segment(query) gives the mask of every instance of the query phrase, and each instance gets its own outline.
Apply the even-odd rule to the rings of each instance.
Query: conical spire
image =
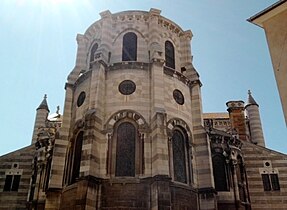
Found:
[[[48,104],[47,103],[47,99],[46,101],[47,97],[47,96],[45,93],[43,101],[41,103],[37,109],[37,110],[40,109],[45,109],[49,112]]]
[[[250,105],[254,105],[259,106],[253,97],[252,98],[251,92],[252,91],[248,90],[248,97],[245,107],[249,106]]]

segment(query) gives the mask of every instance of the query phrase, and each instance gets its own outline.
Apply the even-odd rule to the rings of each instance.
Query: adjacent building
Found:
[[[34,130],[31,145],[0,157],[0,209],[54,209],[69,210],[73,209],[106,210],[212,210],[287,209],[287,155],[266,148],[260,119],[259,106],[249,91],[247,102],[236,100],[227,102],[227,113],[202,113],[201,84],[198,71],[192,65],[192,53],[190,45],[193,33],[189,30],[184,30],[174,22],[160,15],[160,10],[152,9],[148,11],[126,11],[113,14],[109,11],[101,12],[101,19],[92,24],[83,35],[77,35],[78,48],[75,67],[68,76],[65,88],[66,93],[63,114],[59,114],[59,109],[51,115],[48,105],[46,95],[37,109]]]
[[[263,28],[265,32],[270,53],[272,61],[275,77],[277,84],[284,114],[286,124],[287,126],[287,81],[286,83],[287,77],[287,0],[281,0],[248,19],[247,20]]]

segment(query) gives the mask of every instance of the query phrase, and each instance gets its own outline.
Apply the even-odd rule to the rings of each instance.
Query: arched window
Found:
[[[120,124],[117,129],[116,156],[116,161],[115,176],[135,176],[135,157],[136,135],[136,130],[135,126],[131,123],[127,122],[123,122],[125,123]]]
[[[98,44],[96,42],[92,47],[90,53],[90,62],[94,61],[95,57],[95,54],[98,48]]]
[[[74,183],[79,176],[80,171],[81,155],[82,150],[83,136],[83,131],[82,131],[78,134],[73,146],[73,161],[72,168],[71,179],[71,183]]]
[[[173,162],[174,180],[179,182],[186,183],[187,183],[187,174],[186,165],[187,167],[186,160],[186,151],[187,153],[186,144],[186,139],[184,134],[180,131],[176,129],[176,130],[173,131],[172,138],[172,148]]]
[[[122,61],[136,61],[137,59],[137,36],[136,34],[132,32],[128,32],[123,36],[123,40],[122,57]]]
[[[165,44],[165,58],[166,64],[164,64],[168,67],[175,69],[175,55],[174,48],[173,44],[169,41],[166,41]]]
[[[227,168],[225,158],[223,155],[219,154],[216,154],[212,157],[213,171],[215,185],[215,189],[218,191],[227,191],[229,190],[229,186]]]

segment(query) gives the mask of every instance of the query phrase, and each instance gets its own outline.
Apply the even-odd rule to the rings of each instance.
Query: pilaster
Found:
[[[51,171],[54,173],[51,173],[49,188],[62,188],[62,185],[64,172],[66,156],[67,151],[69,143],[68,138],[69,140],[69,135],[71,123],[72,110],[73,96],[73,86],[69,84],[66,84],[66,96],[63,116],[62,127],[60,128],[59,135],[55,140],[55,143],[53,155]]]

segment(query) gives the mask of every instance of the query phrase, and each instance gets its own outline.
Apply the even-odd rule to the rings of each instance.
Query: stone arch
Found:
[[[92,50],[96,44],[97,46],[97,51],[98,51],[100,47],[101,41],[100,39],[96,39],[94,40],[90,43],[88,47],[87,58],[87,59],[90,63],[91,61],[90,57],[91,59]]]
[[[178,51],[179,45],[178,41],[177,41],[176,37],[175,37],[170,33],[169,33],[164,32],[159,35],[161,36],[163,40],[163,45],[165,42],[166,41],[170,41],[173,45],[175,49],[175,51]]]
[[[135,121],[138,125],[139,126],[139,130],[143,132],[149,130],[149,128],[148,124],[144,118],[141,114],[133,110],[121,110],[117,112],[111,115],[112,116],[108,119],[106,124],[105,125],[105,129],[107,133],[113,132],[112,131],[115,124],[115,123],[125,118],[131,119]]]
[[[80,119],[76,121],[73,128],[73,134],[74,136],[78,133],[84,128],[84,121],[81,119]]]
[[[179,118],[173,118],[168,121],[166,126],[167,132],[169,149],[170,163],[170,173],[173,180],[179,182],[183,183],[188,184],[194,183],[193,169],[193,165],[192,161],[193,157],[193,149],[191,141],[192,138],[190,129],[186,122]]]
[[[101,27],[99,21],[97,21],[95,22],[91,25],[90,26],[85,32],[84,34],[86,38],[87,37],[89,39],[93,38],[96,39],[100,39],[101,37],[101,33],[98,32],[101,32]]]
[[[132,110],[122,110],[115,113],[110,117],[105,125],[105,132],[107,136],[108,147],[107,150],[107,163],[106,167],[107,173],[111,176],[125,176],[128,174],[134,177],[144,173],[144,140],[146,135],[149,130],[148,125],[142,115]],[[128,154],[132,154],[132,158],[134,162],[129,166],[133,166],[133,172],[123,173],[117,173],[118,169],[117,165],[118,161],[118,154],[124,154],[122,153],[118,153],[118,149],[121,149],[121,145],[119,140],[122,134],[127,135],[118,130],[120,126],[125,124],[131,125],[129,126],[134,128],[130,130],[133,137],[133,142],[135,150]],[[123,146],[125,149],[129,148],[128,145]],[[128,156],[130,155],[123,155]]]
[[[126,33],[129,32],[133,32],[137,35],[140,35],[141,38],[145,40],[146,43],[148,43],[148,41],[145,37],[142,32],[141,32],[135,28],[134,28],[128,27],[130,28],[127,28],[123,30],[119,33],[117,35],[112,42],[113,46],[114,44],[121,35]]]
[[[183,128],[185,130],[189,140],[191,143],[192,138],[192,134],[190,129],[187,123],[183,120],[179,118],[174,118],[170,119],[167,123],[167,134],[170,138],[172,136],[172,132],[177,126]]]

